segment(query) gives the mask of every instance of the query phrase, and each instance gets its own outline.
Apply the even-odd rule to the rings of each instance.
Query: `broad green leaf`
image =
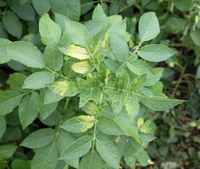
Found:
[[[51,42],[58,43],[59,40],[61,36],[61,29],[59,25],[58,25],[52,20],[51,19],[48,14],[44,14],[41,18],[39,22],[39,30],[41,37],[42,42],[46,45]]]
[[[88,73],[91,69],[91,66],[88,61],[83,61],[81,62],[73,63],[71,68],[72,68],[73,71],[77,73],[84,74]]]
[[[20,145],[24,147],[31,148],[31,149],[35,149],[44,147],[50,143],[53,139],[55,134],[55,132],[53,129],[47,128],[42,128],[44,129],[40,129],[32,133],[27,137],[26,137]]]
[[[3,21],[3,24],[5,28],[8,33],[15,37],[20,38],[22,34],[22,25],[20,21],[16,15],[12,12],[8,10],[7,12],[6,10],[6,14],[2,17]]]
[[[48,1],[50,0],[33,0],[32,3],[36,11],[39,15],[42,15],[50,10],[51,6],[50,2]]]
[[[119,35],[115,33],[111,33],[110,38],[110,47],[113,54],[116,60],[120,62],[124,61],[129,55],[129,48],[126,41]]]
[[[150,96],[141,95],[139,96],[142,103],[146,106],[152,110],[157,111],[166,111],[174,107],[179,104],[183,103],[184,102],[183,100],[169,99],[161,97],[158,97]]]
[[[160,79],[163,73],[164,69],[160,67],[155,67],[157,68],[153,68],[152,71],[147,73],[146,75],[146,79],[145,86],[151,86],[156,84]]]
[[[18,147],[14,145],[10,145],[4,144],[6,145],[0,145],[0,159],[3,160],[1,159],[6,159],[12,157],[12,156],[16,150],[17,148]]]
[[[58,153],[55,146],[53,144],[52,146],[48,146],[39,150],[40,151],[37,151],[31,163],[31,169],[55,169],[57,163]]]
[[[63,153],[75,140],[73,136],[68,133],[64,131],[60,131],[57,137],[56,142],[56,146],[59,153],[59,154],[63,154]]]
[[[54,13],[55,17],[55,21],[61,28],[63,33],[65,30],[65,23],[70,20],[69,18],[63,15],[58,13]]]
[[[8,55],[7,49],[7,45],[12,43],[12,42],[6,39],[1,39],[0,37],[0,62],[1,64],[9,62],[11,60],[11,56]]]
[[[32,94],[25,97],[22,101],[19,106],[19,116],[21,124],[23,128],[23,129],[27,127],[29,125],[36,119],[39,112],[39,97],[37,93],[35,92],[32,93]]]
[[[74,96],[80,93],[80,89],[79,88],[75,82],[70,82],[72,81],[63,80],[65,81],[59,81],[55,82],[49,87],[51,91],[61,96],[67,96],[69,97]]]
[[[73,159],[81,157],[87,153],[90,149],[92,145],[92,138],[90,136],[86,135],[87,136],[84,136],[80,138],[71,144],[63,153],[59,159]]]
[[[115,122],[127,136],[131,136],[132,137],[138,142],[140,142],[139,133],[138,135],[138,130],[137,121],[130,116],[129,117],[128,113],[122,111],[120,114],[113,119]]]
[[[62,128],[67,131],[70,132],[79,133],[84,132],[93,127],[95,120],[94,116],[91,116],[81,115],[77,117],[75,117],[70,119],[65,122],[64,123],[61,127]]]
[[[6,120],[4,116],[0,116],[0,138],[1,138],[6,130]]]
[[[63,47],[59,49],[66,55],[77,59],[83,60],[91,58],[90,57],[89,53],[88,53],[87,49],[74,45],[70,45],[69,47],[65,48]]]
[[[144,14],[143,14],[140,19],[139,22],[139,35],[142,43],[143,42],[148,41],[155,38],[160,32],[160,29],[158,20],[154,12],[148,12]]]
[[[11,6],[10,7],[15,14],[17,14],[20,18],[25,20],[28,21],[35,21],[35,13],[30,3],[26,2],[28,3],[20,4],[19,0],[12,0]]]
[[[138,51],[138,55],[144,59],[151,62],[159,62],[164,61],[173,56],[175,53],[174,51],[166,46],[159,44],[149,44],[151,45],[146,45],[143,47]]]
[[[49,43],[45,49],[44,54],[44,59],[47,67],[53,70],[58,71],[62,68],[63,64],[63,55],[58,49],[55,43],[50,43],[50,45]]]
[[[139,75],[139,76],[148,72],[151,72],[151,66],[146,63],[145,61],[141,60],[137,60],[132,63],[127,63],[127,67],[128,67],[130,71],[137,75]]]
[[[47,104],[54,103],[60,101],[63,97],[64,96],[59,96],[61,95],[55,93],[49,89],[47,89],[45,93],[44,101],[44,105]]]
[[[190,36],[193,41],[195,45],[200,46],[200,29],[196,28],[195,30],[190,31]]]
[[[0,21],[0,37],[3,38],[8,39],[8,35],[3,25],[3,23],[4,22]]]
[[[8,45],[7,48],[8,55],[11,56],[12,60],[14,60],[23,64],[29,67],[36,68],[43,68],[44,66],[44,60],[42,54],[35,46],[30,43],[21,41],[17,41]]]
[[[39,89],[44,88],[48,85],[53,83],[55,79],[55,74],[51,73],[52,72],[43,71],[41,72],[36,72],[27,77],[24,82],[23,87],[25,89]]]
[[[100,157],[96,151],[90,151],[89,153],[82,158],[80,164],[79,169],[92,169],[103,168],[104,164],[104,162],[101,157]]]
[[[85,27],[80,23],[72,21],[66,21],[65,26],[65,33],[71,41],[77,45],[79,45],[83,47],[88,47],[90,45],[91,41],[91,39],[89,33]]]
[[[100,117],[99,119],[98,117],[97,127],[99,130],[108,135],[124,135],[123,131],[122,131],[118,125],[112,120],[108,118],[104,117]]]
[[[22,98],[25,94],[23,92],[23,94],[19,92],[15,91],[0,91],[0,115],[5,115],[12,112],[20,103],[22,99]]]
[[[80,16],[81,10],[80,12],[81,8],[80,1],[78,0],[50,0],[51,6],[51,8],[53,12],[61,14],[71,19],[72,20],[78,21]]]
[[[47,119],[52,113],[54,113],[58,105],[58,104],[56,101],[55,103],[43,104],[42,105],[40,108],[40,113],[39,111],[40,117],[40,119],[43,120]]]
[[[24,81],[26,78],[26,76],[24,74],[20,73],[14,73],[10,75],[9,78],[7,82],[10,86],[12,90],[17,89],[21,89],[23,85]]]
[[[23,160],[15,159],[16,160],[12,161],[12,169],[31,169],[31,163],[32,162]]]
[[[128,114],[132,117],[136,117],[138,115],[140,107],[139,100],[137,96],[135,95],[129,94],[131,95],[126,96],[124,103],[125,107],[126,110]]]
[[[120,168],[119,167],[120,159],[119,154],[117,148],[113,142],[111,140],[104,136],[98,136],[96,140],[96,149],[97,151],[105,162],[110,166],[116,169]]]
[[[173,1],[175,8],[176,8],[181,11],[184,12],[188,11],[188,9],[189,11],[191,7],[192,8],[194,1],[188,0],[183,0],[185,1],[179,0],[173,0]]]
[[[105,14],[103,9],[99,3],[95,8],[92,15],[92,20],[104,22],[108,21],[107,20],[107,16]]]

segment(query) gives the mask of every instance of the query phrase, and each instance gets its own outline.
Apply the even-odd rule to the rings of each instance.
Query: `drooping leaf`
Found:
[[[138,55],[144,59],[151,62],[159,62],[164,61],[173,56],[175,53],[174,51],[166,46],[159,44],[149,44],[151,45],[146,45],[143,47],[138,51]]]
[[[40,129],[32,133],[27,137],[26,137],[20,145],[24,147],[30,148],[33,149],[45,147],[47,145],[53,140],[55,133],[56,132],[52,129],[48,128],[42,128],[44,129]]]
[[[148,41],[154,38],[160,33],[160,29],[158,20],[154,12],[148,12],[144,14],[143,14],[140,19],[139,22],[139,35],[142,43],[143,42]]]
[[[119,168],[120,159],[119,154],[117,148],[113,142],[111,140],[104,136],[98,136],[96,142],[96,147],[97,151],[105,162],[110,166],[117,169],[118,168]]]

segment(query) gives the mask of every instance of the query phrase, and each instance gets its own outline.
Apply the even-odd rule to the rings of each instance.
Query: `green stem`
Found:
[[[57,75],[58,76],[63,78],[67,80],[72,80],[67,77],[56,72],[46,66],[44,68],[51,72],[52,73]]]

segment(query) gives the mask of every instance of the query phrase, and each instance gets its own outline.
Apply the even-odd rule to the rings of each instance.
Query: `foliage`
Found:
[[[37,0],[1,0],[0,5],[0,37],[5,39],[0,39],[1,86],[0,97],[0,130],[1,143],[0,150],[1,168],[36,168],[61,169],[70,167],[77,168],[132,168],[150,165],[154,167],[167,168],[188,167],[196,169],[199,165],[198,156],[199,141],[198,136],[199,122],[198,91],[199,85],[198,81],[199,75],[197,70],[197,77],[193,76],[199,63],[199,1],[187,0],[183,1],[141,0],[125,0],[101,1],[99,6],[96,1],[88,0],[60,0],[56,1],[50,0],[43,1]],[[188,99],[188,102],[169,111],[173,107],[181,103],[181,100],[167,98],[163,91],[164,82],[164,92],[180,99]],[[162,113],[153,113],[156,111],[165,111]],[[181,141],[180,147],[175,146]]]

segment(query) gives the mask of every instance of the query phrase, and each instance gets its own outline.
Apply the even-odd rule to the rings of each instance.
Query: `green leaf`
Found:
[[[63,153],[60,158],[61,159],[73,159],[81,157],[87,153],[90,149],[92,145],[92,138],[90,136],[86,135],[87,136],[84,136],[80,138],[70,145]]]
[[[55,74],[51,73],[52,72],[43,71],[41,72],[36,72],[27,77],[24,82],[23,87],[25,89],[39,89],[44,88],[48,85],[53,83],[55,79]]]
[[[160,79],[163,73],[164,69],[160,67],[156,67],[158,68],[153,68],[152,71],[147,73],[146,76],[145,86],[151,86],[156,84]]]
[[[58,13],[63,15],[66,16],[72,20],[78,21],[80,16],[81,11],[80,2],[79,0],[60,0],[54,1],[56,0],[50,0],[51,6],[51,8],[54,13]]]
[[[8,39],[8,36],[6,31],[3,25],[3,23],[4,22],[0,21],[0,36],[1,38],[5,38]]]
[[[12,160],[12,169],[31,169],[31,165],[30,161],[21,160],[17,159],[16,158],[13,162]]]
[[[111,33],[110,38],[110,47],[113,54],[116,60],[120,62],[124,61],[129,55],[129,48],[125,40],[120,37],[121,36],[115,33]]]
[[[33,122],[36,118],[38,114],[39,110],[39,98],[37,93],[35,92],[32,93],[32,94],[25,97],[22,101],[19,106],[19,115],[20,121],[22,125],[23,129],[25,128]]]
[[[0,62],[1,64],[9,62],[11,60],[11,56],[8,55],[7,49],[7,45],[12,43],[12,42],[6,39],[1,39],[0,37]]]
[[[98,136],[96,140],[96,147],[97,151],[105,162],[110,166],[117,169],[119,168],[120,159],[119,154],[117,148],[113,142],[111,140],[104,136]]]
[[[183,12],[186,12],[187,11],[193,6],[194,2],[190,0],[183,0],[185,1],[179,0],[173,0],[174,6],[179,10]]]
[[[27,137],[26,137],[20,145],[24,147],[31,148],[31,149],[35,149],[44,147],[50,143],[53,139],[55,134],[55,132],[53,129],[47,128],[42,128],[44,129],[40,129],[32,133]]]
[[[137,60],[132,63],[127,63],[127,67],[128,67],[130,71],[137,75],[139,75],[139,76],[148,72],[151,72],[151,68],[145,61],[141,60]]]
[[[21,93],[16,91],[0,91],[0,115],[5,115],[12,112],[20,103],[24,94]]]
[[[104,162],[101,157],[100,157],[96,151],[90,151],[89,153],[82,158],[79,166],[79,169],[92,169],[103,168],[104,164]]]
[[[58,136],[57,137],[56,142],[56,146],[59,153],[59,154],[63,154],[66,149],[75,141],[74,137],[72,136],[68,133],[64,131],[60,131]]]
[[[113,119],[115,122],[127,136],[129,136],[133,137],[136,141],[140,143],[140,140],[138,132],[138,128],[137,123],[135,119],[128,115],[128,113],[122,111],[120,114]]]
[[[61,14],[55,13],[54,12],[55,17],[55,21],[59,26],[60,24],[60,26],[62,30],[63,33],[65,30],[65,23],[70,20],[69,18]]]
[[[59,40],[61,36],[61,29],[59,25],[58,25],[53,21],[51,19],[48,14],[44,14],[41,18],[39,22],[39,30],[41,37],[42,42],[46,45],[51,42],[58,43]]]
[[[191,30],[190,32],[190,36],[193,41],[195,45],[200,46],[200,29],[196,28],[195,30]]]
[[[8,145],[4,144],[6,145],[0,145],[0,159],[3,160],[1,159],[6,159],[12,157],[12,155],[13,155],[17,148],[17,146],[13,145]]]
[[[33,0],[32,3],[36,11],[39,15],[42,15],[50,10],[51,6],[50,2],[48,1],[50,0],[41,0],[43,1],[39,0]]]
[[[21,89],[23,85],[24,81],[26,78],[26,76],[24,74],[20,73],[14,73],[10,75],[8,81],[7,82],[10,86],[12,90],[15,89]]]
[[[158,20],[154,12],[148,12],[144,14],[143,14],[140,19],[139,22],[139,35],[142,43],[143,42],[148,41],[155,38],[160,32],[160,29]]]
[[[43,68],[44,66],[44,60],[42,54],[35,46],[30,43],[21,41],[17,41],[8,45],[7,48],[8,55],[11,56],[12,60],[14,60],[23,64],[29,67],[36,68]]]
[[[16,15],[12,12],[11,11],[7,11],[5,15],[2,17],[3,21],[3,24],[5,28],[8,33],[15,37],[20,38],[22,34],[22,25],[20,21]]]
[[[98,117],[98,121],[97,126],[99,130],[108,135],[124,135],[123,131],[120,129],[120,128],[115,122],[108,118],[104,117],[100,117],[99,119]]]
[[[94,116],[91,116],[81,115],[77,117],[75,117],[70,119],[65,122],[64,123],[64,124],[60,127],[67,131],[71,132],[78,133],[84,132],[93,127],[95,120]]]
[[[4,116],[0,116],[0,138],[1,138],[6,130],[6,121]]]
[[[53,145],[51,146],[50,146],[43,148],[36,152],[36,153],[31,163],[31,169],[45,169],[43,168],[50,169],[55,169],[57,163],[58,153],[55,146]]]
[[[173,56],[175,53],[174,51],[166,46],[159,44],[149,44],[151,45],[146,45],[143,47],[138,51],[138,55],[144,59],[151,62],[159,62],[164,61]]]
[[[12,0],[11,6],[10,7],[12,10],[13,11],[22,19],[26,20],[27,21],[35,21],[35,13],[30,3],[29,2],[22,4],[20,4],[19,0]]]
[[[63,55],[58,49],[56,45],[57,44],[51,43],[50,44],[49,43],[45,49],[44,54],[44,59],[47,67],[53,70],[58,71],[62,68],[63,64]]]
[[[92,15],[92,20],[98,21],[105,22],[107,21],[107,17],[106,14],[105,14],[103,9],[99,3],[95,8]]]
[[[72,21],[66,21],[65,26],[65,33],[71,41],[75,43],[77,45],[79,45],[83,47],[88,47],[90,45],[91,41],[91,39],[89,33],[85,27],[80,23]]]
[[[152,110],[157,111],[166,111],[174,107],[179,104],[183,103],[184,102],[183,100],[169,99],[161,97],[157,97],[151,96],[140,95],[140,99],[143,104]]]

